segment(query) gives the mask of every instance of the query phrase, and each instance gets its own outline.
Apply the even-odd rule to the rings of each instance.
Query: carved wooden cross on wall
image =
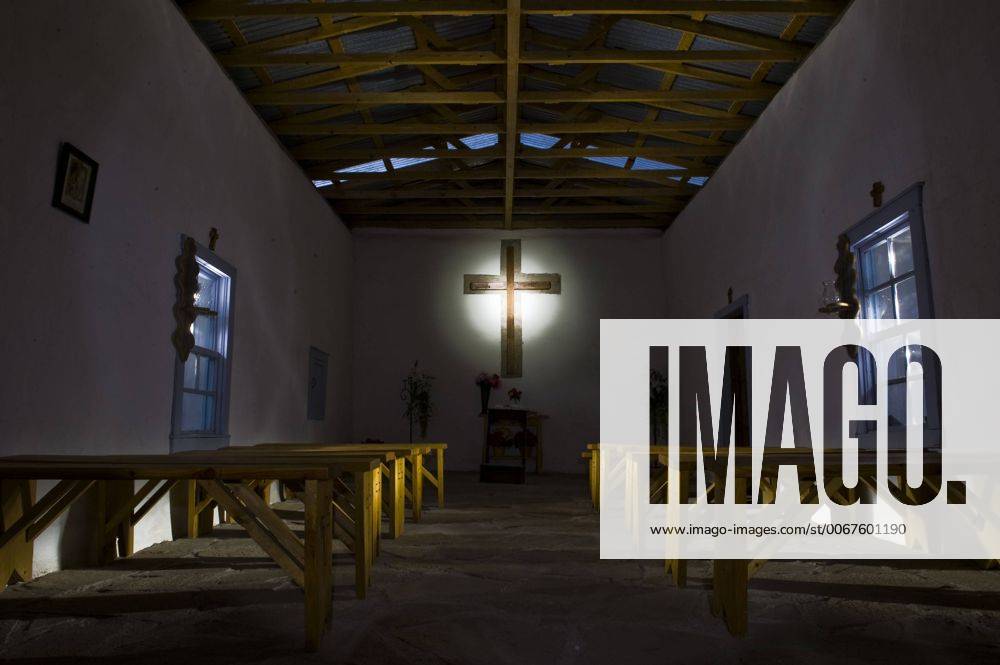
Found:
[[[501,240],[501,273],[497,275],[468,274],[464,276],[464,294],[479,294],[500,293],[504,294],[504,315],[501,328],[501,376],[506,377],[522,377],[522,334],[520,306],[520,291],[528,291],[540,293],[557,294],[561,293],[561,276],[557,274],[526,274],[521,272],[521,247],[520,240]]]

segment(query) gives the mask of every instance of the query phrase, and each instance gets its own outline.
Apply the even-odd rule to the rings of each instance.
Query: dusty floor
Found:
[[[706,564],[692,563],[690,588],[672,589],[657,562],[603,562],[598,559],[597,516],[586,501],[584,480],[577,477],[533,478],[529,486],[479,485],[469,473],[448,476],[448,508],[428,510],[421,525],[408,524],[404,538],[386,542],[375,569],[375,584],[367,601],[354,600],[349,556],[338,557],[335,615],[321,654],[303,654],[302,594],[238,527],[220,527],[213,538],[163,543],[107,569],[62,571],[0,593],[0,660],[31,663],[241,663],[490,664],[773,663],[920,663],[999,662],[1000,652],[1000,575],[961,564],[921,565],[844,564],[829,562],[769,562],[752,585],[749,637],[732,639],[708,610]]]

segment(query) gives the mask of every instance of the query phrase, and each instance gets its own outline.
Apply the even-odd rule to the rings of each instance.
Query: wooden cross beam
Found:
[[[501,330],[501,376],[506,377],[522,377],[522,349],[523,345],[520,306],[520,291],[527,291],[557,295],[561,293],[561,276],[557,274],[527,274],[521,272],[521,248],[520,239],[501,240],[501,271],[500,275],[468,274],[464,275],[464,294],[471,295],[495,293],[504,293],[504,314]]]

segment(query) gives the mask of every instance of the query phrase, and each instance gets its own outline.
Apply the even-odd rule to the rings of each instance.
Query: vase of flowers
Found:
[[[522,395],[522,391],[514,387],[511,387],[508,392],[508,399],[510,403],[515,405],[519,404]]]
[[[413,427],[415,420],[419,426],[420,438],[426,438],[429,421],[433,410],[430,394],[433,377],[420,370],[416,361],[409,373],[402,383],[401,398],[405,405],[404,417],[409,419],[409,436],[411,444],[413,440]]]
[[[497,388],[501,385],[501,381],[499,375],[495,374],[489,374],[485,372],[481,372],[476,378],[475,383],[480,389],[481,393],[481,415],[485,415],[489,406],[490,393],[492,389]]]

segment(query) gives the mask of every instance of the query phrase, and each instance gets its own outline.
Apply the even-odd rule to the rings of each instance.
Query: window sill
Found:
[[[203,435],[199,436],[179,436],[170,438],[170,453],[193,451],[204,451],[215,450],[229,445],[230,439],[230,435]]]

